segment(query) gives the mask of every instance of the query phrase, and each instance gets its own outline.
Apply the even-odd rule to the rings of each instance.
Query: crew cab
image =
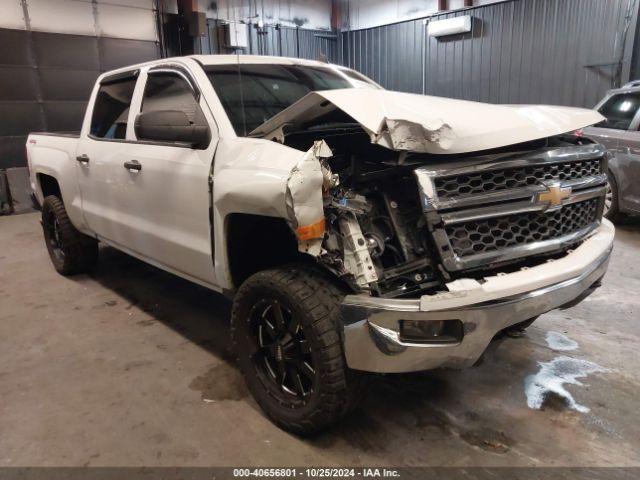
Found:
[[[240,368],[255,399],[277,425],[303,435],[329,426],[350,410],[368,372],[394,373],[470,366],[477,362],[494,336],[505,329],[523,329],[542,313],[577,303],[597,287],[607,268],[615,230],[603,217],[608,153],[603,147],[573,132],[603,119],[596,111],[555,106],[504,106],[389,91],[353,70],[325,63],[288,58],[220,55],[162,59],[101,74],[91,95],[79,134],[32,133],[26,142],[32,186],[41,205],[44,236],[54,267],[64,276],[89,271],[97,262],[99,241],[233,299],[231,337]]]

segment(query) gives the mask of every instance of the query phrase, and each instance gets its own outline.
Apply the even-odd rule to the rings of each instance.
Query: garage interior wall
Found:
[[[227,21],[262,21],[263,24],[280,25],[284,27],[301,28],[309,30],[331,30],[332,0],[218,0],[214,1],[208,0],[198,0],[198,9],[206,13],[206,18]]]
[[[200,0],[198,6],[206,15],[207,27],[205,35],[195,38],[194,53],[212,54],[236,53],[258,55],[273,55],[312,59],[325,58],[333,62],[338,62],[337,36],[333,16],[334,2],[329,0],[222,0],[215,2],[208,2]],[[229,45],[227,30],[229,24],[234,24],[246,32],[248,43],[246,48],[238,49]],[[165,0],[165,8],[171,12],[170,0]]]
[[[421,19],[438,13],[442,10],[456,10],[464,8],[470,4],[470,0],[446,0],[443,4],[443,0],[336,0],[336,5],[340,12],[339,28],[344,31],[349,30],[358,30],[416,19]],[[505,0],[473,0],[473,6],[480,6],[500,2]]]
[[[32,131],[72,131],[80,129],[86,103],[96,78],[102,72],[130,64],[158,58],[160,53],[156,25],[156,15],[153,0],[2,0],[0,6],[0,119],[0,169],[26,166],[24,154],[27,134]]]
[[[260,28],[253,24],[240,26],[247,30],[248,40],[248,47],[244,49],[238,49],[228,46],[226,39],[226,21],[214,20],[207,20],[207,36],[199,37],[196,43],[196,52],[206,54],[213,54],[236,53],[258,55],[271,55],[319,60],[324,59],[333,63],[339,63],[338,44],[337,35],[325,30],[313,30],[272,25],[266,25]]]
[[[544,103],[592,108],[608,89],[624,84],[629,78],[638,11],[638,0],[511,0],[384,26],[343,32],[340,36],[340,62],[369,76],[388,89],[495,103]],[[462,15],[472,15],[472,29],[471,33],[437,38],[426,36],[427,22]]]
[[[191,47],[182,53],[244,53],[322,59],[356,68],[389,89],[500,103],[544,103],[592,107],[608,89],[628,80],[630,71],[640,71],[631,61],[639,0],[474,0],[475,7],[363,29],[355,28],[381,19],[381,8],[390,8],[386,14],[388,21],[406,18],[416,0],[374,1],[351,0],[224,0],[195,2],[206,17],[205,34],[189,39]],[[6,0],[0,2],[0,115],[6,120],[0,123],[0,169],[25,165],[24,146],[27,132],[78,130],[92,83],[101,71],[162,56],[156,27],[158,2],[149,0]],[[426,22],[461,15],[473,16],[472,32],[438,39],[426,36]],[[249,36],[247,49],[230,48],[226,39],[226,23],[241,21]],[[165,0],[159,3],[166,14],[178,13],[179,1]],[[427,0],[422,9],[434,7]],[[449,8],[459,6],[450,0]]]

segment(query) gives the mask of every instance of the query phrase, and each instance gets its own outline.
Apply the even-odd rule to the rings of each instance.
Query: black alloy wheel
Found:
[[[260,300],[252,309],[250,322],[257,348],[253,355],[253,361],[256,368],[274,391],[296,399],[305,403],[307,398],[313,394],[316,381],[316,371],[310,345],[305,335],[304,330],[299,320],[295,318],[290,309],[274,298]]]
[[[58,220],[52,211],[49,211],[44,226],[48,231],[47,237],[51,252],[59,262],[64,262],[65,256],[60,230],[60,225]]]
[[[97,240],[81,233],[72,224],[63,202],[59,197],[51,195],[44,199],[42,207],[42,224],[45,243],[52,263],[57,272],[63,275],[71,275],[79,273],[86,273],[95,267],[98,257],[98,244]]]
[[[258,272],[245,280],[234,297],[231,322],[231,339],[240,369],[251,393],[266,415],[281,428],[297,434],[306,435],[317,432],[335,423],[353,408],[365,390],[365,376],[348,369],[343,350],[341,310],[340,306],[344,293],[327,274],[307,265],[290,264]]]

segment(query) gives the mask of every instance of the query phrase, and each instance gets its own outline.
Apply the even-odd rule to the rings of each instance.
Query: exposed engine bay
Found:
[[[423,207],[423,199],[415,172],[417,168],[442,163],[444,155],[393,151],[374,144],[361,127],[346,115],[333,113],[332,117],[286,134],[278,139],[288,146],[305,151],[321,143],[330,149],[330,153],[318,154],[324,178],[322,197],[325,227],[322,243],[315,252],[318,261],[350,285],[354,291],[367,291],[374,296],[390,298],[414,297],[443,290],[445,283],[460,277],[460,272],[452,272],[443,267],[442,258],[443,245],[437,245],[433,225],[428,222]],[[493,161],[540,149],[579,145],[591,141],[571,135],[544,139],[494,150],[455,156],[461,163]],[[534,257],[514,259],[508,262],[496,262],[476,270],[478,279],[491,268],[506,267],[503,271],[537,263],[566,251],[568,247],[563,244],[563,248]],[[465,270],[465,277],[473,276],[473,269]],[[453,168],[457,164],[446,158]]]

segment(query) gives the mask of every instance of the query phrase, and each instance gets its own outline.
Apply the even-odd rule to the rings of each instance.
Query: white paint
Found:
[[[585,414],[591,410],[587,407],[577,403],[570,392],[565,389],[564,384],[583,386],[584,384],[578,380],[594,373],[608,371],[603,367],[590,361],[562,356],[556,358],[549,362],[539,362],[540,370],[534,375],[528,376],[525,380],[525,390],[528,406],[533,409],[540,409],[549,393],[554,393],[563,398],[570,408]]]
[[[286,201],[287,183],[292,171],[306,153],[269,140],[253,138],[237,137],[221,103],[205,73],[195,60],[206,64],[238,62],[237,56],[215,55],[175,58],[170,61],[190,70],[202,94],[200,104],[212,132],[212,142],[207,150],[194,150],[141,143],[103,142],[91,140],[88,135],[97,87],[93,90],[79,139],[31,134],[27,143],[30,179],[39,201],[44,199],[35,177],[40,172],[55,177],[60,185],[65,206],[73,224],[85,234],[98,236],[112,245],[153,265],[215,290],[233,288],[227,256],[226,222],[231,214],[251,214],[291,220],[292,210]],[[604,219],[601,226],[572,253],[553,262],[506,275],[487,277],[482,285],[467,284],[462,292],[445,292],[440,296],[423,296],[420,310],[428,311],[478,303],[529,291],[576,277],[593,267],[612,247],[614,231],[612,224]],[[148,68],[167,61],[157,60],[138,65],[141,71],[130,110],[126,138],[135,141],[134,123],[141,104]],[[282,63],[327,66],[318,62],[272,57],[240,56],[240,63]],[[215,148],[213,197],[214,247],[212,252],[209,224],[209,204],[208,175]],[[145,165],[140,175],[133,176],[121,166],[124,157],[138,159]],[[362,111],[390,108],[394,96],[381,104],[361,105]],[[76,156],[85,153],[91,158],[90,168],[75,161]],[[329,177],[320,170],[316,185],[321,186]],[[170,216],[166,210],[167,198],[172,198]],[[91,218],[102,225],[99,231],[91,225]],[[351,89],[345,97],[357,96],[358,89]],[[108,74],[131,70],[131,65]],[[482,123],[490,123],[501,119],[485,118]],[[355,97],[348,101],[350,106],[358,105]],[[215,269],[210,265],[213,252]],[[320,150],[316,157],[327,155]],[[143,183],[150,188],[137,188]]]
[[[569,338],[565,335],[561,333],[553,331],[548,331],[546,335],[546,340],[548,345],[552,350],[559,351],[568,351],[577,349],[579,346],[577,342]]]
[[[5,0],[0,2],[0,28],[20,29],[24,30],[26,28],[24,20],[22,5],[19,0]]]
[[[390,91],[371,86],[370,88],[350,88],[312,92],[257,127],[250,135],[271,138],[270,134],[287,125],[293,128],[311,121],[336,109],[342,110],[356,120],[370,136],[373,142],[390,149],[439,154],[449,154],[464,153],[501,147],[569,132],[601,121],[603,117],[594,110],[542,105],[500,105]]]
[[[324,177],[320,159],[332,157],[332,153],[325,140],[315,142],[311,149],[309,149],[293,169],[287,181],[287,201],[294,213],[293,223],[295,229],[315,224],[321,221],[324,217],[322,188],[324,181]],[[322,237],[299,242],[299,250],[316,256],[321,253]]]
[[[436,37],[465,33],[471,32],[471,16],[466,15],[440,20],[433,20],[428,23],[427,30],[429,36]]]

